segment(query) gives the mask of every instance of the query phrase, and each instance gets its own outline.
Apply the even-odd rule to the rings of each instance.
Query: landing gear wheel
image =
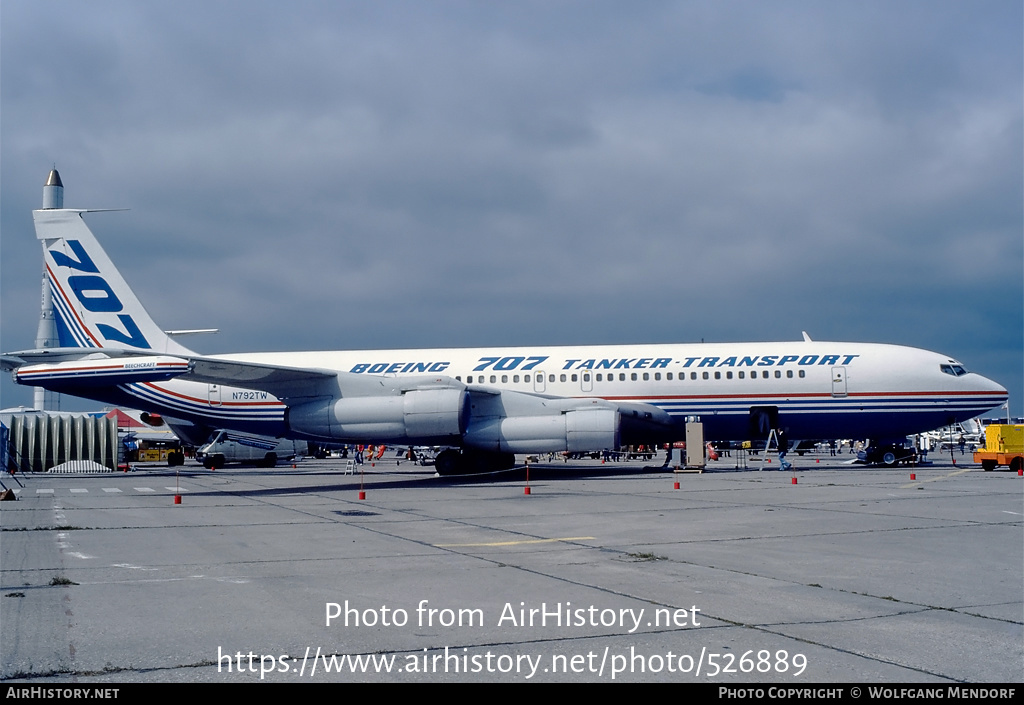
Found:
[[[456,450],[450,448],[439,453],[435,459],[434,467],[438,475],[445,476],[460,474],[462,471],[463,462],[462,455]]]

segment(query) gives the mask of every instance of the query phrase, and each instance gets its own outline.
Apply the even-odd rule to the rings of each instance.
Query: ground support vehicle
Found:
[[[1005,466],[1012,471],[1020,471],[1024,465],[1024,425],[1018,424],[993,424],[986,427],[985,434],[986,445],[984,449],[980,449],[974,452],[974,461],[981,464],[984,470],[990,471],[1000,466]]]
[[[873,465],[883,465],[889,467],[894,467],[900,463],[913,464],[917,463],[917,453],[913,445],[905,442],[895,442],[876,445],[871,445],[857,453],[859,461]]]
[[[244,434],[222,430],[216,432],[208,443],[197,449],[196,459],[209,469],[222,468],[228,463],[254,464],[259,467],[274,467],[279,460],[291,460],[308,454],[308,444],[304,441],[297,441]]]

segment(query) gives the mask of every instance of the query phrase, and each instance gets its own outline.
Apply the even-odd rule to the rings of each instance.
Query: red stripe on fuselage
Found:
[[[142,385],[153,389],[162,394],[166,394],[183,400],[208,406],[212,405],[209,399],[190,396],[182,393],[163,388],[152,382],[143,382]],[[225,401],[218,402],[215,406],[253,407],[256,406],[287,406],[282,402],[276,400],[263,402]]]
[[[47,263],[46,267],[50,280],[74,317],[78,322],[80,327],[91,340],[95,343],[96,347],[102,348],[103,344],[95,337],[79,316],[70,300],[61,287],[59,282]]]

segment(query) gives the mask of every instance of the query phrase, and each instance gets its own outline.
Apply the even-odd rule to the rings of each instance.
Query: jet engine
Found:
[[[466,428],[469,409],[468,394],[464,389],[436,389],[412,390],[393,396],[371,396],[322,399],[292,406],[287,410],[285,420],[290,432],[313,438],[355,442],[448,443],[456,444]]]
[[[608,449],[617,449],[619,445],[619,414],[616,408],[583,408],[568,410],[554,415],[522,416],[486,419],[471,423],[463,439],[463,445],[477,449],[507,453],[570,452],[583,452]]]

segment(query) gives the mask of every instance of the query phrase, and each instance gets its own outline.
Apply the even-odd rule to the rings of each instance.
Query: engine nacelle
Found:
[[[587,452],[619,448],[619,412],[612,408],[569,409],[561,413],[545,415],[486,418],[471,424],[464,437],[463,442],[465,446],[484,450],[509,453],[570,452]]]
[[[385,441],[390,442],[427,443],[458,439],[465,430],[468,411],[468,393],[462,389],[427,389],[410,391],[394,396],[349,397],[315,401],[289,407],[286,414],[286,423],[292,432],[309,437],[341,441],[366,442]]]

